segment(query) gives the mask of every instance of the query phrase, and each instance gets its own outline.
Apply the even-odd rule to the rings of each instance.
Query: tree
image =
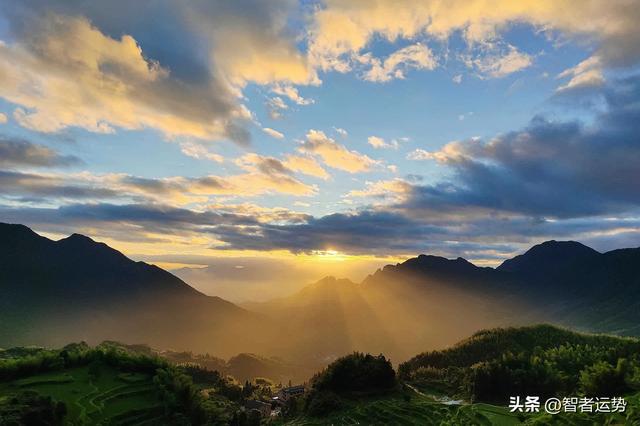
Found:
[[[600,361],[582,370],[580,377],[580,385],[581,389],[586,395],[593,396],[615,396],[620,395],[628,390],[625,380],[626,366],[626,361],[618,362],[617,367],[614,367],[606,361]]]

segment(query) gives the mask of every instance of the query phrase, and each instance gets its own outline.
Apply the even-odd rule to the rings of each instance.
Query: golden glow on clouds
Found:
[[[125,35],[118,40],[106,36],[83,18],[48,15],[32,31],[32,38],[14,45],[0,44],[0,91],[5,99],[23,107],[15,110],[14,117],[23,127],[43,132],[54,132],[69,126],[78,126],[93,132],[110,133],[117,127],[131,130],[149,127],[157,129],[169,136],[186,135],[203,138],[221,137],[229,119],[244,118],[242,109],[232,110],[229,115],[213,119],[208,113],[222,114],[226,106],[207,101],[196,101],[186,89],[178,87],[169,80],[169,72],[156,63],[145,58],[140,48],[132,37]],[[197,93],[201,97],[207,93]]]
[[[317,130],[310,130],[306,136],[306,140],[301,146],[299,150],[319,156],[327,166],[352,173],[356,173],[368,171],[374,166],[378,164],[376,161],[365,155],[355,151],[351,151],[339,144],[333,139],[327,136],[324,132]]]
[[[366,182],[366,188],[362,190],[354,190],[349,192],[345,197],[368,197],[384,199],[384,200],[397,202],[405,199],[411,190],[412,186],[403,180],[398,178],[390,180],[385,180],[374,182]]]
[[[478,46],[481,54],[468,60],[468,64],[489,76],[499,77],[531,65],[531,58],[509,46],[501,55],[498,48],[499,32],[514,23],[529,23],[543,30],[560,30],[569,36],[592,37],[599,41],[602,48],[596,55],[614,63],[630,62],[630,57],[637,58],[640,54],[640,37],[636,25],[640,13],[635,2],[622,0],[618,1],[526,0],[521,1],[501,0],[430,0],[417,2],[412,0],[383,1],[355,0],[347,2],[339,0],[327,0],[324,7],[317,10],[310,32],[310,56],[314,65],[324,70],[351,71],[361,52],[365,50],[373,37],[378,35],[392,42],[400,38],[411,40],[424,34],[443,41],[455,31],[461,31],[470,46]]]
[[[460,30],[473,52],[463,59],[467,65],[485,77],[501,77],[530,66],[534,58],[501,41],[499,34],[511,24],[524,22],[546,31],[558,30],[566,35],[596,41],[600,47],[593,57],[560,75],[571,79],[559,89],[602,83],[604,64],[632,63],[640,54],[640,33],[636,30],[640,8],[632,1],[506,0],[353,1],[327,0],[312,12],[304,32],[308,42],[308,51],[301,51],[286,26],[294,4],[272,3],[258,27],[251,17],[230,8],[203,13],[207,6],[180,6],[176,14],[186,11],[187,21],[210,46],[210,86],[192,87],[172,78],[171,70],[147,57],[133,36],[125,34],[118,38],[110,38],[85,18],[47,14],[29,22],[29,35],[15,42],[0,44],[0,92],[5,99],[20,106],[14,110],[14,119],[24,127],[43,132],[54,132],[74,125],[95,132],[108,133],[117,128],[129,129],[155,128],[171,138],[186,136],[204,139],[238,138],[237,123],[252,121],[251,113],[241,103],[242,90],[248,82],[269,86],[274,94],[285,97],[299,106],[314,102],[299,95],[296,85],[321,84],[316,70],[358,71],[363,79],[381,83],[403,76],[408,68],[431,70],[438,66],[438,59],[421,41],[399,49],[384,58],[378,58],[365,50],[376,35],[393,42],[400,38],[412,41],[426,37],[443,40]],[[344,153],[336,160],[337,151],[325,145],[323,156],[343,170],[360,171],[371,167],[362,158],[358,161]],[[219,161],[214,155],[187,149],[184,153]],[[278,139],[279,132],[264,130]]]
[[[383,60],[374,57],[369,53],[357,57],[357,62],[371,66],[363,75],[363,79],[374,82],[387,82],[393,79],[405,79],[405,69],[421,69],[432,70],[437,67],[437,62],[431,50],[422,44],[418,43],[413,45],[402,48],[394,52]]]
[[[286,155],[283,164],[290,169],[294,171],[326,180],[331,176],[326,171],[313,157],[297,155]]]

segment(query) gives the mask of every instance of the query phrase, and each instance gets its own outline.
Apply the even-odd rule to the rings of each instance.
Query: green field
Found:
[[[59,372],[45,373],[14,381],[0,384],[0,398],[7,398],[20,392],[31,390],[65,403],[67,407],[66,423],[71,424],[152,425],[163,416],[163,410],[157,397],[155,388],[150,376],[136,373],[123,373],[104,364],[98,374],[91,375],[88,366],[74,368]]]
[[[436,401],[428,396],[415,393],[408,402],[400,394],[354,401],[346,401],[346,407],[324,418],[315,418],[303,416],[276,424],[291,426],[349,425],[473,425],[509,426],[521,424],[519,418],[504,408],[485,404],[461,405],[446,405]]]

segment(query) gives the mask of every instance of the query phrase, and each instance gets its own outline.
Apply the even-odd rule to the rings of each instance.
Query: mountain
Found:
[[[552,274],[562,270],[587,263],[600,257],[600,253],[593,249],[575,241],[559,241],[551,240],[534,246],[526,252],[511,259],[506,260],[496,269],[504,271],[532,275],[541,275]]]
[[[434,281],[446,283],[447,288],[463,289],[467,294],[479,291],[498,301],[528,305],[528,309],[516,314],[540,319],[584,330],[622,334],[637,335],[640,331],[640,249],[622,249],[601,253],[578,242],[570,241],[548,241],[534,246],[522,254],[507,260],[496,268],[479,268],[461,259],[445,261],[418,257],[395,266],[389,266],[366,279],[363,285],[378,284],[382,281],[397,286],[408,285],[412,287],[434,288]]]
[[[203,295],[173,275],[153,265],[132,261],[122,254],[103,243],[96,242],[86,236],[75,234],[58,241],[52,241],[35,233],[25,226],[0,224],[0,266],[2,291],[12,292],[14,298],[32,299],[36,293],[39,298],[47,298],[47,302],[60,301],[70,298],[88,303],[97,302],[116,301],[133,297],[161,297],[165,296],[191,298],[203,297]]]
[[[102,340],[121,340],[127,342],[144,342],[159,347],[169,347],[214,352],[228,356],[252,349],[269,338],[262,338],[259,331],[268,327],[264,319],[220,298],[207,296],[197,291],[178,278],[156,266],[133,261],[107,245],[78,234],[56,241],[40,236],[23,225],[0,224],[0,336],[0,346],[32,344],[59,346],[70,341],[84,340],[97,343]]]
[[[346,353],[344,348],[353,347],[373,353],[385,352],[395,360],[408,358],[411,351],[449,345],[481,328],[523,325],[541,322],[550,322],[586,331],[605,332],[627,335],[640,335],[640,249],[624,249],[601,253],[577,242],[547,241],[505,262],[497,268],[479,267],[462,258],[450,259],[436,256],[422,255],[397,264],[385,266],[358,283],[328,277],[287,298],[251,305],[251,309],[280,320],[289,320],[288,331],[292,336],[306,329],[305,341],[311,349],[324,339],[328,351],[333,354]]]
[[[0,224],[0,347],[35,344],[53,346],[84,340],[94,344],[104,340],[115,340],[127,343],[145,343],[158,348],[206,353],[225,358],[241,353],[258,353],[266,357],[280,357],[293,364],[318,366],[355,350],[386,354],[396,363],[420,351],[446,346],[482,328],[549,322],[583,330],[632,335],[640,334],[640,249],[623,249],[602,253],[576,242],[549,241],[538,245],[495,268],[479,267],[462,258],[452,259],[423,255],[379,269],[360,283],[329,277],[286,297],[240,307],[225,300],[200,293],[175,276],[153,265],[134,261],[104,244],[78,234],[56,241],[38,235],[25,226]]]

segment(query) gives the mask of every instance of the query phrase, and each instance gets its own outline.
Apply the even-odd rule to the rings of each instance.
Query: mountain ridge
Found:
[[[253,350],[247,339],[238,339],[231,330],[242,333],[253,328],[260,330],[269,324],[264,318],[219,297],[205,295],[172,274],[155,265],[134,261],[107,245],[77,233],[65,238],[55,241],[39,235],[23,225],[0,224],[0,340],[3,345],[44,344],[53,345],[72,340],[115,340],[147,342],[155,346],[191,349],[192,342],[201,351],[212,350],[216,339],[229,345],[223,352],[228,355]]]
[[[0,345],[51,344],[90,339],[145,343],[158,347],[207,352],[222,356],[255,352],[317,362],[358,350],[389,354],[395,359],[403,359],[419,349],[447,345],[481,327],[514,326],[546,321],[583,330],[629,334],[640,332],[640,248],[619,249],[601,253],[576,242],[549,241],[535,246],[495,268],[478,266],[460,257],[453,259],[430,255],[422,255],[379,269],[359,283],[346,279],[327,277],[284,298],[238,306],[221,298],[200,293],[179,278],[157,266],[131,260],[119,251],[81,234],[73,234],[56,242],[41,236],[24,225],[0,225]],[[561,253],[568,253],[566,263]]]

